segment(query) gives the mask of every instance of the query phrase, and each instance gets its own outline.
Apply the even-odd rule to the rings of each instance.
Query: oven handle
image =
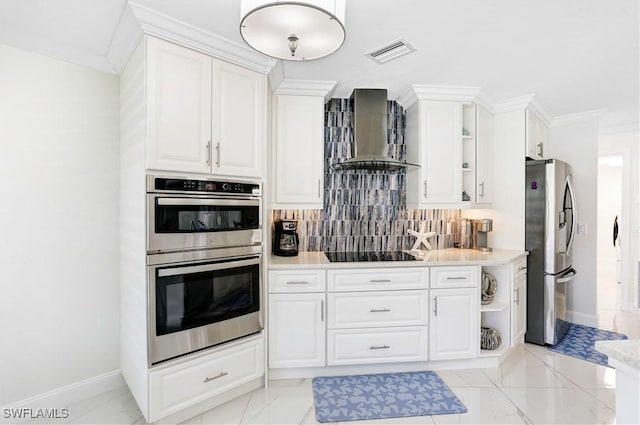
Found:
[[[168,268],[158,270],[158,277],[166,277],[184,274],[188,274],[211,271],[226,269],[245,266],[256,265],[260,265],[260,257],[256,257],[250,259],[226,262],[205,264],[201,265],[189,266],[182,267]]]
[[[260,200],[253,198],[232,199],[208,198],[190,198],[180,197],[176,198],[158,197],[156,200],[157,205],[170,206],[260,206]]]

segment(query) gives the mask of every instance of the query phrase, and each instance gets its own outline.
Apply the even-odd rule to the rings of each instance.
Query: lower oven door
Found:
[[[196,351],[262,331],[260,268],[262,259],[258,256],[202,262],[193,262],[180,264],[149,266],[149,361],[151,365]]]

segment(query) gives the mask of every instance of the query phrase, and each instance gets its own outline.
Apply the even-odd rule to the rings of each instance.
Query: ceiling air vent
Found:
[[[402,39],[398,39],[365,53],[365,55],[369,57],[378,63],[383,63],[415,51],[414,48]]]

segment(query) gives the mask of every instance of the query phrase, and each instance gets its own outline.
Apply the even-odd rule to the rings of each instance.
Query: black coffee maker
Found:
[[[275,230],[273,242],[273,254],[277,256],[294,256],[298,255],[299,238],[296,231],[297,227],[297,222],[293,220],[277,220],[274,222]]]

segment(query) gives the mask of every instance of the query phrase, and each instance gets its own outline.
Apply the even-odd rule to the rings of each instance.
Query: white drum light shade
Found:
[[[318,59],[334,52],[343,44],[345,38],[344,21],[344,0],[292,1],[277,1],[241,0],[241,14],[240,33],[247,44],[256,50],[269,56],[281,59],[298,61]]]

